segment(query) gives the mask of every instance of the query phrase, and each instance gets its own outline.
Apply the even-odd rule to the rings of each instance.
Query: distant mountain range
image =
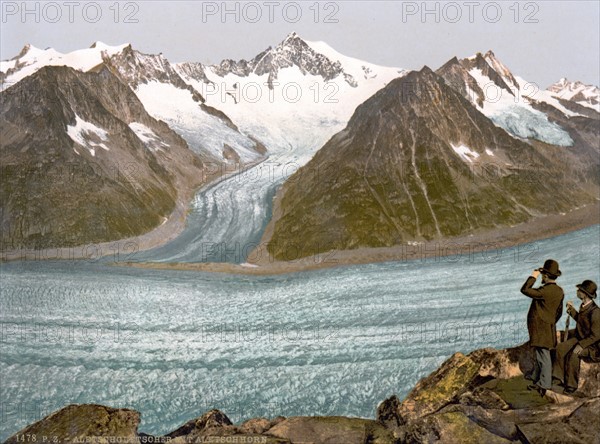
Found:
[[[265,239],[276,258],[285,259],[285,251],[300,240],[307,254],[329,249],[395,245],[403,242],[443,237],[525,221],[538,215],[563,211],[595,199],[599,189],[599,130],[600,108],[598,88],[562,79],[544,91],[512,73],[491,51],[461,60],[454,57],[435,72],[426,67],[419,71],[379,66],[341,55],[324,43],[305,41],[295,33],[248,61],[225,60],[214,67],[195,62],[173,64],[161,55],[145,55],[127,44],[113,47],[99,43],[65,55],[53,49],[40,50],[27,44],[17,56],[0,64],[2,110],[0,114],[2,186],[0,194],[3,248],[68,246],[116,239],[143,233],[164,222],[179,200],[229,166],[247,166],[286,151],[301,169],[284,184],[275,203],[270,233]]]

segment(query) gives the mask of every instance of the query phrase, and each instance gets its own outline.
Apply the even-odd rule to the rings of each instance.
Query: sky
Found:
[[[71,1],[39,2],[1,1],[0,60],[13,58],[27,42],[40,48],[52,47],[62,53],[87,47],[97,40],[113,46],[130,42],[134,48],[146,53],[161,53],[172,62],[195,61],[213,65],[224,59],[250,59],[268,47],[278,45],[290,32],[297,32],[304,40],[326,42],[340,53],[376,64],[408,69],[419,69],[426,64],[434,70],[454,56],[461,58],[490,50],[515,74],[544,88],[563,77],[596,85],[600,85],[600,1],[452,1],[448,2],[396,1],[298,1],[215,2],[209,1],[122,1]]]

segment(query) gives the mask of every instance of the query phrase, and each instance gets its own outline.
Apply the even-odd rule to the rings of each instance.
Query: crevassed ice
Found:
[[[518,77],[519,89],[513,88],[511,93],[499,87],[488,77],[484,75],[480,69],[474,68],[468,72],[477,82],[484,93],[485,100],[482,107],[477,106],[479,110],[496,124],[513,135],[522,138],[533,138],[549,144],[561,146],[571,146],[573,141],[567,132],[558,125],[549,121],[545,114],[533,108],[530,103],[530,98],[526,93],[533,92],[526,88],[526,82]],[[548,98],[538,91],[531,99],[536,99],[543,96]]]
[[[201,109],[200,104],[194,101],[190,92],[176,87],[170,84],[161,83],[156,81],[152,81],[138,86],[136,93],[146,109],[153,117],[163,120],[176,132],[186,140],[192,150],[200,153],[207,151],[219,159],[224,159],[223,150],[225,144],[233,148],[245,163],[257,160],[260,156],[254,149],[255,143],[252,139],[230,128],[220,119],[207,113]]]
[[[485,347],[509,347],[528,340],[526,316],[531,301],[518,291],[536,260],[554,256],[568,272],[558,282],[565,289],[572,288],[600,267],[598,225],[587,229],[517,247],[455,256],[350,266],[273,276],[249,276],[113,267],[96,261],[16,262],[0,264],[2,274],[0,366],[3,415],[0,424],[0,441],[53,411],[72,403],[93,403],[138,409],[143,415],[139,431],[160,435],[171,431],[214,407],[222,410],[235,422],[258,416],[343,415],[373,418],[378,403],[395,393],[402,399],[419,379],[434,370],[452,354]],[[564,328],[565,316],[561,318],[558,328]]]
[[[574,143],[569,134],[558,125],[548,120],[546,115],[538,111],[525,109],[517,106],[513,106],[502,112],[488,116],[495,124],[505,129],[514,135],[523,138],[533,138],[553,145],[562,146],[570,146]]]

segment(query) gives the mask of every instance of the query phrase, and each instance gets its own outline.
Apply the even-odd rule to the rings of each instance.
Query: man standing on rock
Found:
[[[562,288],[556,284],[555,280],[561,275],[558,264],[555,260],[547,259],[542,268],[535,269],[521,288],[521,292],[532,299],[527,318],[527,323],[530,341],[530,346],[534,347],[535,355],[534,369],[531,374],[524,376],[534,383],[527,388],[531,390],[537,390],[543,397],[547,389],[551,389],[552,375],[552,363],[550,350],[554,349],[557,345],[556,328],[556,323],[562,315],[564,293]],[[537,277],[542,274],[542,286],[533,289]]]
[[[563,385],[565,393],[571,394],[577,390],[578,385],[580,362],[581,358],[591,362],[600,362],[600,309],[595,302],[597,286],[592,280],[586,280],[577,285],[577,297],[582,301],[579,312],[568,302],[567,313],[577,321],[576,329],[569,331],[568,339],[557,346],[556,357],[553,368],[553,377],[559,380]]]

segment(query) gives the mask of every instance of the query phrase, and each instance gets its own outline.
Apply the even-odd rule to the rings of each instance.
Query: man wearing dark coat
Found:
[[[561,287],[557,285],[555,281],[561,274],[558,263],[554,260],[548,258],[542,268],[534,270],[521,288],[521,292],[532,299],[527,318],[527,323],[530,341],[529,342],[535,353],[534,370],[525,377],[534,383],[527,388],[531,390],[536,390],[543,396],[547,389],[551,389],[552,377],[552,369],[551,350],[557,346],[556,323],[562,315],[564,293]],[[542,286],[533,289],[537,277],[542,274]]]
[[[595,302],[597,286],[592,280],[586,280],[577,285],[577,297],[582,301],[579,312],[573,307],[571,303],[567,303],[567,313],[577,321],[576,329],[568,331],[568,340],[559,344],[556,349],[556,358],[553,368],[553,377],[563,384],[565,393],[572,393],[577,390],[579,378],[580,359],[590,362],[600,362],[600,309]]]

